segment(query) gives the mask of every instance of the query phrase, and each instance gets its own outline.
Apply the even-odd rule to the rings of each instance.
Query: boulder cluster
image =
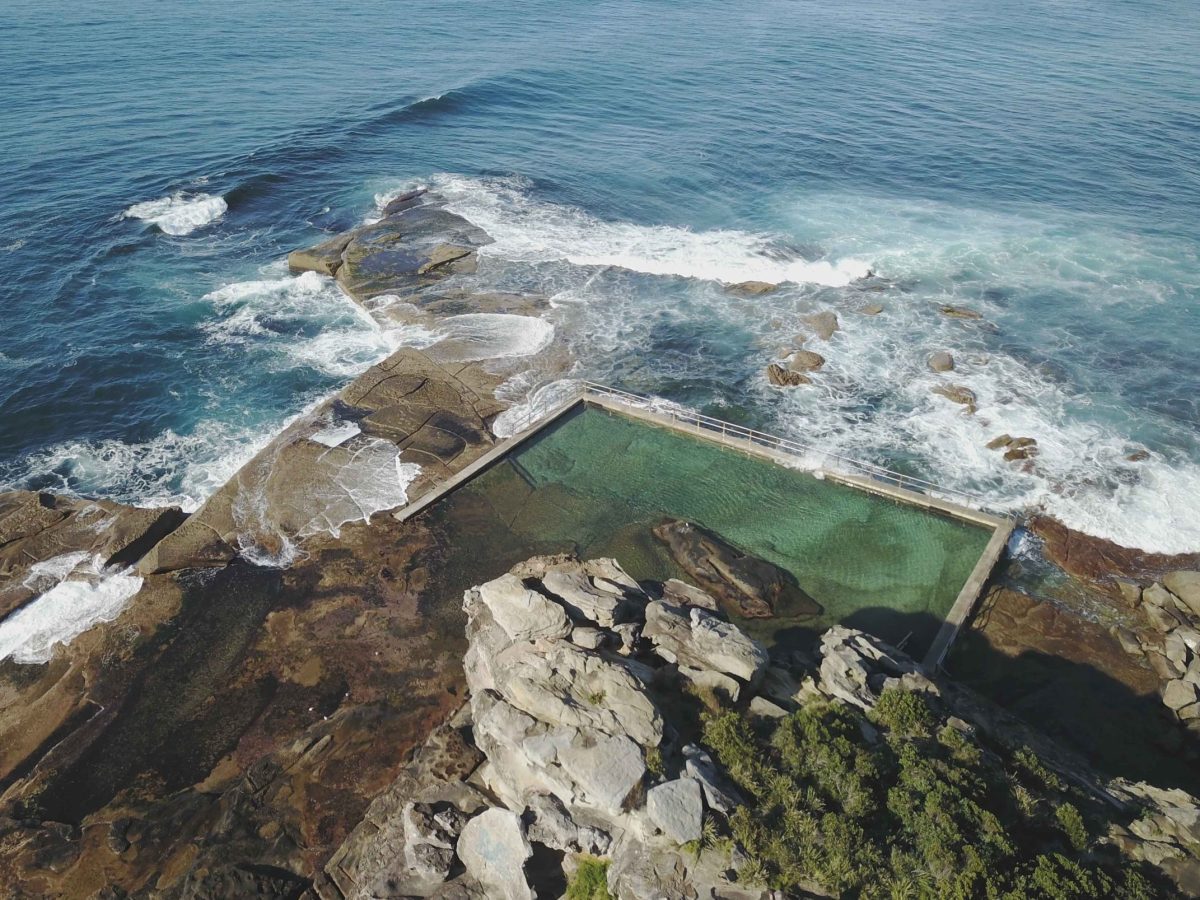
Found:
[[[1200,737],[1200,571],[1180,571],[1167,572],[1161,579],[1144,587],[1131,581],[1118,582],[1125,600],[1140,610],[1148,627],[1136,631],[1123,627],[1117,629],[1117,636],[1127,652],[1144,657],[1160,679],[1160,695],[1164,704],[1192,735]]]
[[[716,696],[758,715],[781,716],[801,702],[803,689],[788,672],[772,665],[766,649],[722,617],[717,600],[698,588],[673,580],[647,591],[609,558],[582,562],[570,557],[538,557],[502,576],[465,592],[469,646],[463,661],[470,697],[454,724],[468,737],[469,750],[457,749],[456,764],[427,764],[390,801],[394,823],[370,834],[387,834],[387,865],[355,875],[372,896],[559,897],[575,868],[593,856],[606,859],[608,888],[614,898],[695,897],[760,898],[764,890],[737,883],[738,851],[696,853],[712,815],[726,816],[743,801],[735,787],[695,738],[699,708]],[[338,854],[339,878],[378,855],[361,845]],[[428,775],[454,768],[449,780]]]

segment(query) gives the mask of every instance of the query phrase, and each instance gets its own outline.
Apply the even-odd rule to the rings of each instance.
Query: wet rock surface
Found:
[[[400,523],[383,513],[443,480],[493,445],[488,423],[503,407],[490,394],[496,379],[472,364],[440,364],[415,351],[400,351],[290,428],[142,560],[144,584],[117,619],[82,634],[42,666],[0,663],[0,884],[13,897],[87,896],[100,889],[170,896],[232,896],[243,890],[283,897],[301,893],[421,742],[462,703],[463,613],[439,594],[440,539],[418,522]],[[5,499],[11,550],[23,542],[65,548],[87,505],[34,496]],[[95,505],[115,525],[95,532],[89,550],[128,556],[178,515]],[[357,492],[367,470],[391,477],[372,497]],[[437,855],[423,850],[428,871],[437,871]],[[412,465],[406,491],[397,477]]]
[[[807,616],[819,614],[822,608],[798,586],[790,574],[770,563],[744,553],[717,536],[694,524],[677,520],[668,520],[653,529],[655,537],[669,548],[672,555],[681,568],[702,587],[741,616],[762,618],[777,615]]]
[[[177,507],[151,509],[125,506],[111,501],[65,497],[42,492],[16,491],[0,494],[0,620],[52,586],[85,561],[94,561],[96,568],[123,568],[135,563],[160,540],[180,525],[187,516]]]
[[[463,218],[444,209],[440,201],[423,191],[400,196],[385,206],[381,220],[336,236],[311,248],[293,251],[287,259],[293,272],[313,271],[333,277],[352,298],[363,303],[384,294],[411,299],[450,276],[474,272],[476,250],[491,241],[486,233]]]

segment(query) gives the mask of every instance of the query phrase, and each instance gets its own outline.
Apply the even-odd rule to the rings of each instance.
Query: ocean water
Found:
[[[289,276],[285,253],[362,221],[389,192],[429,184],[492,236],[476,284],[549,296],[545,332],[513,334],[505,352],[534,354],[552,329],[578,360],[568,377],[588,377],[667,398],[975,493],[1000,509],[1048,511],[1076,528],[1155,551],[1200,549],[1200,17],[1192,0],[894,4],[880,0],[389,2],[79,3],[0,4],[0,483],[194,508],[286,422],[398,346],[429,344],[441,331],[384,327],[317,275]],[[796,335],[802,315],[835,308],[843,328],[818,350],[829,359],[815,386],[784,392],[767,387],[762,370]],[[926,356],[951,349],[960,365],[952,379],[980,397],[975,417],[934,394]],[[1036,437],[1042,452],[1029,471],[984,448],[1000,432]],[[495,323],[476,319],[438,327],[492,343],[505,343]],[[517,401],[565,376],[535,369],[506,388]],[[725,284],[752,279],[784,282],[774,294],[739,298]],[[940,304],[968,305],[984,315],[980,323],[946,319]],[[874,318],[856,312],[869,301],[886,307]],[[882,291],[866,291],[860,277],[871,271]]]

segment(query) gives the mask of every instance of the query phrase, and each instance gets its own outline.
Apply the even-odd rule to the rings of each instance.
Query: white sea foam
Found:
[[[164,233],[175,236],[186,235],[219,219],[229,208],[223,197],[203,193],[193,194],[178,192],[170,196],[134,204],[124,211],[123,217],[140,219],[155,225]]]
[[[0,661],[11,656],[18,663],[43,663],[51,660],[56,645],[68,643],[97,624],[115,619],[142,584],[142,578],[125,572],[107,573],[102,570],[100,557],[93,558],[87,571],[76,571],[73,565],[70,574],[36,598],[0,622]]]
[[[314,484],[311,498],[314,515],[299,533],[300,538],[327,531],[337,537],[342,526],[352,522],[368,522],[373,514],[402,506],[407,502],[409,487],[422,471],[419,465],[400,461],[400,452],[392,442],[379,439],[369,439],[355,449],[352,455],[329,482]]]
[[[327,426],[310,435],[310,439],[325,446],[330,448],[338,446],[361,433],[361,429],[356,423],[347,421]]]
[[[613,266],[647,274],[711,280],[728,284],[752,280],[842,286],[868,274],[869,262],[849,257],[809,260],[786,256],[770,236],[735,230],[694,231],[674,226],[652,226],[602,220],[578,208],[543,202],[531,197],[520,179],[481,179],[439,174],[432,179],[434,189],[449,200],[448,208],[485,230],[495,241],[479,250],[481,256],[527,263],[564,261],[581,266]],[[376,199],[384,203],[390,195],[384,194]]]
[[[203,299],[213,305],[217,316],[201,325],[211,344],[270,351],[277,358],[268,365],[286,368],[304,366],[337,378],[354,377],[403,346],[423,347],[436,338],[428,329],[414,325],[398,325],[390,321],[381,322],[345,295],[332,279],[311,271],[297,276],[284,275],[233,283],[206,294]],[[274,275],[283,267],[272,265],[263,274]]]
[[[828,360],[815,384],[796,391],[769,391],[784,432],[846,456],[874,463],[919,454],[923,475],[936,484],[967,491],[992,508],[1015,512],[1044,511],[1073,528],[1130,546],[1163,553],[1189,552],[1200,548],[1200,469],[1192,461],[1155,454],[1138,463],[1125,458],[1135,446],[1120,426],[1094,414],[1087,402],[1034,367],[1004,353],[985,352],[981,341],[954,323],[923,310],[896,305],[879,317],[849,317],[831,341],[815,346]],[[1036,438],[1040,451],[1032,466],[1003,460],[1003,451],[986,449],[987,442],[1004,433]],[[979,410],[974,416],[931,390],[939,384],[961,384],[977,394]],[[925,366],[929,351],[945,347],[953,349],[959,365],[953,373],[937,376]],[[873,397],[874,408],[864,407],[863,397]]]
[[[479,313],[451,316],[441,321],[437,328],[444,336],[444,342],[438,345],[441,356],[459,361],[469,361],[533,356],[543,350],[552,342],[555,330],[552,324],[540,318],[507,314]]]
[[[539,386],[534,390],[520,396],[512,396],[514,392],[507,384],[503,386],[507,391],[497,390],[497,396],[502,397],[506,393],[517,402],[499,414],[492,423],[492,430],[496,437],[503,439],[513,436],[531,425],[574,397],[578,396],[581,386],[579,381],[572,379],[562,379]],[[523,380],[518,376],[513,381]]]
[[[143,506],[177,505],[192,512],[286,425],[286,420],[268,421],[257,425],[228,423],[213,419],[200,422],[191,433],[182,435],[169,428],[144,443],[128,443],[117,440],[91,441],[68,441],[44,448],[0,470],[0,490],[18,489],[35,477],[43,490],[105,496],[119,502]],[[46,482],[56,478],[57,484]]]
[[[43,591],[63,580],[83,562],[91,557],[88,551],[73,551],[46,559],[35,563],[30,566],[23,580],[24,586],[34,590]]]

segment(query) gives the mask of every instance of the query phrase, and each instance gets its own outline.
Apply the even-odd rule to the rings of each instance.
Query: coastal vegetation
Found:
[[[987,744],[963,721],[939,716],[923,693],[887,689],[869,714],[837,702],[815,701],[768,725],[729,709],[704,715],[704,741],[749,800],[728,817],[730,832],[751,860],[740,876],[784,890],[820,890],[840,896],[899,898],[1150,898],[1164,895],[1144,869],[1107,852],[1099,837],[1106,832],[1105,810],[1049,770],[1025,747],[1011,753]]]
[[[607,879],[610,862],[593,856],[581,855],[577,861],[577,868],[568,882],[566,893],[566,900],[612,900],[608,889]]]

